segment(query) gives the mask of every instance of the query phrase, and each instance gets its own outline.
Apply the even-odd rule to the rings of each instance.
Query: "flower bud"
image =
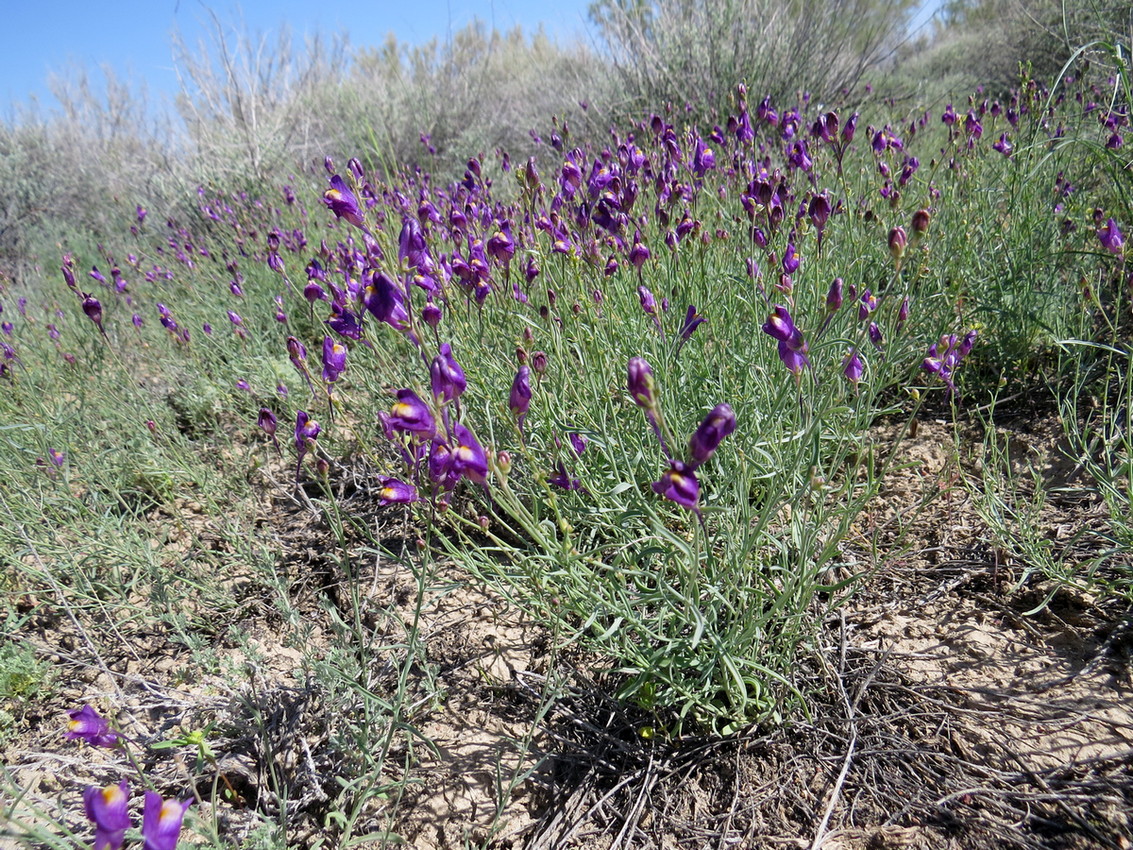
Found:
[[[636,403],[647,410],[656,408],[655,383],[651,367],[642,357],[633,357],[628,364],[628,378],[627,385],[630,393]]]
[[[505,450],[501,450],[494,456],[494,463],[495,469],[501,476],[506,477],[512,469],[513,463],[510,453]]]
[[[895,260],[899,260],[904,257],[908,242],[908,238],[905,230],[899,226],[890,230],[888,237],[888,246],[891,254]]]

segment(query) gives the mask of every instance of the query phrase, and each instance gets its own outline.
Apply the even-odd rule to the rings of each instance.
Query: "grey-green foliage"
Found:
[[[506,33],[488,29],[475,20],[443,43],[435,39],[417,48],[401,44],[391,36],[382,47],[360,50],[344,86],[342,107],[345,120],[347,151],[367,150],[387,165],[420,163],[425,170],[458,176],[468,156],[502,148],[518,162],[535,151],[528,131],[547,129],[552,115],[569,120],[574,127],[592,128],[588,114],[579,101],[603,102],[609,81],[596,57],[581,44],[559,45],[540,31],[528,37],[518,27]],[[437,152],[436,159],[428,155],[419,138],[428,133]]]
[[[1129,33],[1133,6],[1128,0],[951,0],[944,5],[933,33],[908,50],[903,64],[908,76],[928,80],[953,79],[957,90],[983,84],[991,95],[1002,95],[1018,84],[1020,65],[1028,66],[1033,77],[1042,81],[1052,80],[1077,48],[1091,41]]]
[[[598,0],[591,5],[591,16],[607,47],[633,111],[668,102],[721,106],[736,82],[746,80],[751,90],[782,98],[805,90],[824,97],[856,84],[866,70],[883,62],[897,42],[912,4],[909,0],[834,0],[818,4],[793,0],[725,0],[709,3],[686,0]]]
[[[50,112],[31,106],[0,122],[0,276],[21,277],[42,253],[66,237],[80,234],[83,239],[99,239],[119,229],[115,223],[134,210],[134,204],[168,192],[172,171],[172,137],[169,123],[151,111],[143,88],[121,79],[104,66],[100,81],[80,68],[52,79],[52,89],[60,108]]]

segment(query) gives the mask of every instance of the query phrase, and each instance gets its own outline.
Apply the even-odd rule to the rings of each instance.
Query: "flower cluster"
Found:
[[[85,789],[83,797],[86,816],[95,826],[94,850],[118,850],[123,846],[126,832],[133,824],[128,811],[129,789],[126,780],[103,787],[90,786]],[[185,813],[191,804],[191,800],[163,799],[161,795],[153,791],[146,791],[144,795],[141,832],[144,850],[174,850],[179,838]]]
[[[130,793],[127,780],[103,787],[89,786],[83,792],[84,812],[95,827],[94,850],[118,850],[123,846],[126,833],[133,825],[128,809]],[[147,790],[144,795],[141,831],[143,850],[174,850],[179,838],[185,813],[191,804],[191,800],[163,799],[160,794]],[[116,747],[125,745],[123,737],[111,728],[109,721],[88,704],[68,712],[69,720],[65,736],[68,740],[81,740],[93,746],[104,747]]]
[[[950,396],[955,396],[957,391],[953,378],[955,372],[963,358],[971,351],[977,337],[976,330],[969,330],[961,339],[954,334],[943,336],[938,342],[931,345],[921,367],[926,371],[937,376],[948,386]]]
[[[695,431],[689,441],[687,454],[684,459],[677,459],[670,450],[660,406],[660,402],[652,367],[642,358],[636,357],[629,360],[627,385],[632,399],[644,410],[668,460],[668,467],[662,477],[651,486],[656,493],[700,515],[699,500],[700,484],[695,471],[711,457],[724,438],[736,429],[736,417],[731,407],[725,403],[719,404],[711,410]]]

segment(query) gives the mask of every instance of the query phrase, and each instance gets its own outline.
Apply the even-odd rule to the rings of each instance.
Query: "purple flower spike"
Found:
[[[364,228],[364,217],[356,197],[340,176],[336,174],[330,179],[330,187],[324,194],[324,202],[331,211],[339,218],[344,218],[355,227]]]
[[[102,787],[88,786],[83,793],[84,807],[87,818],[95,824],[95,833],[94,850],[119,850],[123,845],[125,833],[130,828],[131,823],[127,807],[129,792],[127,782],[123,779],[119,784]]]
[[[394,478],[386,477],[379,481],[379,506],[386,506],[392,504],[408,504],[418,500],[417,490],[411,485]]]
[[[656,409],[657,401],[655,396],[656,386],[651,367],[643,358],[635,357],[628,362],[628,389],[635,402],[640,406],[648,411]]]
[[[509,407],[513,414],[517,416],[521,427],[524,419],[529,409],[532,392],[530,382],[530,367],[525,365],[519,367],[511,388],[509,399]]]
[[[690,439],[689,450],[692,461],[688,470],[693,470],[709,458],[725,437],[733,433],[736,427],[736,417],[731,407],[724,402],[712,409]]]
[[[436,435],[436,425],[435,420],[427,404],[410,389],[402,389],[397,392],[397,399],[385,423],[390,428],[416,434],[426,440],[430,440]]]
[[[81,739],[93,746],[108,748],[116,746],[119,740],[119,735],[110,729],[109,722],[89,705],[85,705],[80,709],[72,710],[68,712],[70,719],[65,737],[69,740]]]
[[[185,812],[191,804],[191,800],[179,801],[175,799],[163,800],[160,794],[152,791],[145,792],[142,824],[143,850],[174,850],[178,840]]]
[[[462,475],[477,483],[485,483],[488,467],[486,453],[475,437],[463,424],[457,423],[453,431],[457,444],[451,453],[450,468],[455,475]]]
[[[331,337],[327,336],[324,340],[323,349],[323,378],[328,384],[337,381],[346,366],[347,348],[343,345],[334,341]]]
[[[466,379],[462,369],[452,355],[450,345],[446,343],[440,346],[439,353],[432,362],[430,370],[431,386],[434,398],[449,401],[456,399],[463,393],[467,385]]]
[[[653,483],[652,487],[656,493],[680,505],[698,513],[699,483],[692,469],[679,461],[673,460],[661,479]]]
[[[1101,244],[1106,250],[1114,254],[1121,254],[1124,243],[1123,235],[1117,223],[1113,218],[1109,218],[1104,227],[1100,228],[1097,232],[1098,237]]]

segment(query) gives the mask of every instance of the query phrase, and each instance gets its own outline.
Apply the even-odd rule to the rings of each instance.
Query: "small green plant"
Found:
[[[33,697],[52,681],[50,665],[37,659],[33,648],[29,646],[19,646],[5,640],[0,646],[0,699],[11,700],[25,700]]]

